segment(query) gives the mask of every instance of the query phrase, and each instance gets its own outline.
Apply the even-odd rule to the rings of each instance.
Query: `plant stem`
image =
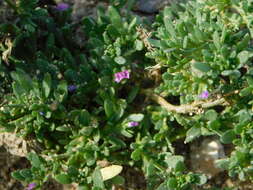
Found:
[[[147,158],[149,157],[144,154],[142,154],[142,155],[144,162],[148,162],[148,163],[152,162],[153,165],[155,165],[153,166],[162,172],[165,172],[166,170],[166,168],[165,168],[152,160],[152,161],[150,160],[152,159]]]
[[[185,104],[177,106],[178,105],[174,105],[168,102],[162,97],[161,96],[154,93],[153,92],[151,89],[144,89],[146,90],[141,90],[141,92],[154,101],[159,104],[168,111],[170,112],[174,112],[182,114],[193,113],[202,113],[201,110],[205,109],[203,108],[208,108],[220,105],[228,105],[228,103],[224,97],[219,98],[221,99],[215,99],[217,100],[212,99],[204,101],[203,100],[192,102],[194,103],[189,104]],[[236,93],[232,93],[228,95],[231,95]]]

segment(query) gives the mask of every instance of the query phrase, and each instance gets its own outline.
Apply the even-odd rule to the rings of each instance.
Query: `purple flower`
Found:
[[[132,121],[128,123],[129,128],[130,127],[134,127],[139,125],[139,123],[134,121]]]
[[[36,187],[36,183],[30,183],[26,189],[27,190],[31,190],[35,188]]]
[[[77,86],[75,85],[69,85],[68,88],[68,90],[70,93],[74,92],[77,88]]]
[[[44,112],[43,113],[42,111],[38,113],[42,116],[44,116]]]
[[[199,96],[199,98],[206,99],[209,97],[209,92],[206,90],[202,92]]]
[[[130,78],[130,74],[128,70],[124,70],[126,71],[119,72],[114,74],[115,80],[114,78],[115,82],[119,83],[121,80],[127,78],[125,79],[129,79]]]
[[[65,3],[58,3],[56,7],[56,10],[60,11],[64,11],[68,9],[69,8],[69,4]]]

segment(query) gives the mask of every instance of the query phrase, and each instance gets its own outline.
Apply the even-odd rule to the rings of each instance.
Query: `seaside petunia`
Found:
[[[113,80],[118,83],[122,80],[125,79],[129,79],[130,78],[130,74],[128,70],[124,70],[124,71],[116,73],[114,75],[115,79]]]
[[[41,111],[39,113],[42,117],[43,115],[44,117],[45,113]]]
[[[30,183],[26,189],[27,190],[31,190],[35,188],[36,187],[36,183]]]
[[[199,96],[199,98],[206,99],[209,97],[209,92],[206,90],[202,92]]]
[[[75,85],[69,85],[68,88],[68,92],[72,93],[73,92],[77,89],[77,86]]]
[[[60,11],[64,11],[68,9],[69,8],[69,4],[65,3],[58,3],[56,7],[56,10]]]
[[[139,125],[139,123],[134,121],[132,121],[128,123],[129,128],[130,127],[134,127]]]

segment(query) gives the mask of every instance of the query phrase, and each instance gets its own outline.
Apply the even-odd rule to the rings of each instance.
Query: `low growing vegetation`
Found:
[[[0,24],[0,112],[0,126],[2,132],[15,133],[33,147],[26,157],[31,162],[31,167],[13,172],[12,176],[28,185],[30,189],[38,189],[51,177],[63,184],[77,183],[80,190],[95,190],[110,189],[114,185],[124,185],[125,180],[119,173],[125,167],[139,168],[145,176],[147,190],[178,190],[203,189],[208,178],[203,174],[194,172],[187,168],[184,156],[176,153],[173,144],[178,141],[188,144],[202,136],[217,136],[222,144],[233,144],[233,151],[225,158],[216,161],[217,166],[225,170],[230,177],[252,181],[253,173],[253,124],[252,120],[253,110],[253,68],[252,62],[253,52],[252,39],[253,31],[253,0],[193,0],[186,3],[178,3],[166,8],[159,13],[151,26],[144,18],[132,15],[130,3],[115,1],[107,8],[97,8],[97,18],[86,17],[79,22],[71,22],[71,7],[67,4],[59,4],[55,6],[39,6],[38,0],[18,0],[15,5],[12,0],[5,0],[13,11],[15,20]],[[81,28],[83,43],[77,43],[76,30]]]

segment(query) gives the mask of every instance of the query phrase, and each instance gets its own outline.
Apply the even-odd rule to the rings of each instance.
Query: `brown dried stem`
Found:
[[[204,101],[202,100],[196,101],[190,104],[176,105],[174,105],[168,102],[162,97],[161,96],[154,93],[153,90],[149,89],[145,89],[140,92],[144,94],[148,97],[160,105],[164,108],[169,112],[173,112],[182,114],[193,113],[202,113],[204,109],[220,105],[224,106],[229,104],[224,97],[221,97],[217,99],[208,99]],[[239,92],[235,92],[231,94],[234,94]]]

